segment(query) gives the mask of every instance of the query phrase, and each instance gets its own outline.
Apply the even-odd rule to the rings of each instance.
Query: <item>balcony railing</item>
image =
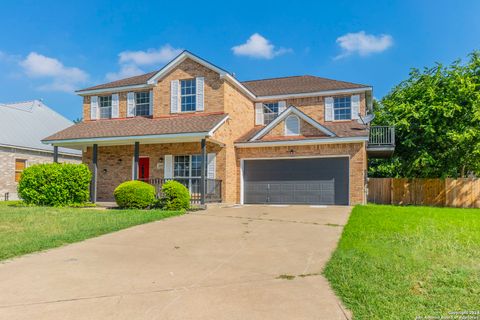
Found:
[[[157,198],[161,198],[162,194],[161,190],[164,183],[170,180],[174,180],[184,185],[189,190],[191,198],[190,201],[193,204],[201,204],[201,178],[176,178],[170,179],[156,178],[144,180],[155,187]],[[222,180],[212,179],[205,179],[205,203],[222,202]]]
[[[395,144],[395,131],[393,126],[371,126],[370,129],[369,142],[369,146],[394,146]]]
[[[371,126],[370,129],[369,140],[367,150],[369,157],[376,158],[387,158],[392,156],[395,149],[395,128],[392,126]]]

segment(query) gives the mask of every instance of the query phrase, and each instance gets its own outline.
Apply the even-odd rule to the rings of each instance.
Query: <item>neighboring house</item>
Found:
[[[42,143],[41,139],[46,136],[71,126],[73,123],[51,109],[38,100],[31,101],[8,104],[0,104],[0,200],[4,200],[6,196],[10,199],[17,199],[17,186],[23,169],[33,164],[53,162],[53,147]],[[58,160],[61,162],[70,162],[81,163],[81,153],[77,150],[59,148],[58,153]]]
[[[51,145],[82,149],[84,162],[89,164],[94,173],[92,200],[106,201],[112,199],[115,187],[127,179],[141,179],[160,186],[165,179],[176,179],[188,186],[193,196],[199,194],[207,201],[220,200],[227,203],[284,203],[337,204],[342,205],[364,203],[366,198],[367,153],[373,145],[369,145],[369,126],[362,123],[372,104],[372,87],[364,85],[310,76],[298,76],[239,82],[232,74],[189,52],[185,51],[158,71],[77,91],[84,98],[82,122],[48,137],[43,140]],[[383,140],[383,131],[379,131],[382,139],[381,150],[389,152],[393,149],[392,141]]]

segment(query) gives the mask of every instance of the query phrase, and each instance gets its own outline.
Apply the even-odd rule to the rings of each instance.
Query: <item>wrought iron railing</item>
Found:
[[[369,146],[394,146],[395,144],[395,128],[392,126],[372,126],[371,128],[370,126],[369,142]]]
[[[175,178],[171,179],[155,178],[150,179],[145,179],[144,181],[154,186],[156,190],[156,195],[159,199],[163,196],[161,190],[164,183],[170,180],[174,180],[179,182],[185,186],[189,190],[191,198],[190,202],[193,204],[201,204],[201,178]],[[205,203],[222,202],[222,180],[212,179],[205,179]]]

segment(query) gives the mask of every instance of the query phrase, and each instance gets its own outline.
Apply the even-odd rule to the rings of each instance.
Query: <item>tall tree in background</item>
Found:
[[[449,66],[438,64],[431,68],[425,68],[422,73],[419,69],[412,69],[409,78],[398,85],[378,103],[375,103],[376,124],[395,126],[396,134],[396,149],[393,157],[389,159],[374,159],[370,160],[369,176],[376,177],[464,177],[473,174],[480,177],[480,52],[476,51],[469,55],[469,61],[463,65],[459,59]]]

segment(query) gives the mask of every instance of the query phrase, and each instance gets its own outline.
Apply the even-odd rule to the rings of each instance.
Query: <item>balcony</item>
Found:
[[[395,148],[395,128],[392,126],[371,126],[370,129],[369,140],[367,148],[367,153],[369,157],[376,158],[386,158],[392,156]]]

